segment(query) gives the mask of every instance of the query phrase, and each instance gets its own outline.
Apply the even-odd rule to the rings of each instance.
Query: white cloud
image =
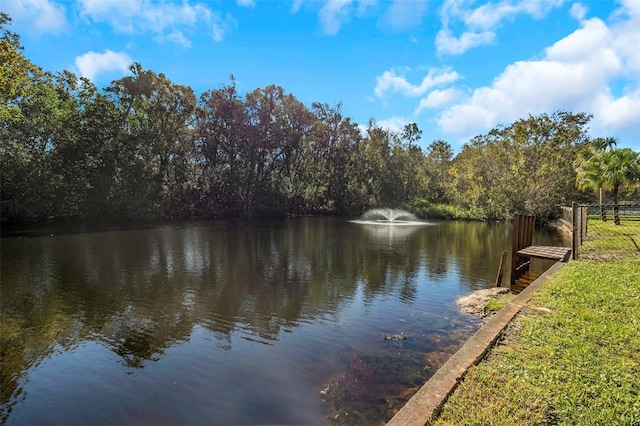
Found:
[[[588,58],[592,55],[598,55],[598,52],[607,52],[612,56],[611,60],[617,60],[614,50],[609,47],[611,40],[610,31],[601,19],[592,19],[583,22],[582,27],[563,39],[560,40],[545,50],[547,59],[563,63],[580,62]],[[605,64],[599,64],[596,68],[601,67]]]
[[[323,30],[327,34],[337,34],[343,21],[347,20],[349,15],[347,7],[351,4],[351,0],[328,0],[320,10],[318,14]]]
[[[380,17],[379,25],[385,28],[401,29],[413,27],[420,25],[427,10],[428,2],[424,1],[416,1],[394,0],[381,18]]]
[[[254,0],[236,0],[237,4],[240,6],[253,8],[256,4]]]
[[[378,128],[384,129],[392,133],[402,133],[406,125],[414,121],[412,121],[400,116],[394,116],[386,119],[378,120],[374,120],[374,126]],[[357,126],[360,133],[363,137],[367,137],[368,135],[369,124],[358,124]]]
[[[334,35],[340,32],[343,24],[350,21],[353,17],[362,18],[367,16],[369,10],[374,8],[378,4],[377,0],[316,0],[312,1],[308,0],[293,0],[290,10],[290,14],[297,14],[304,5],[306,9],[317,10],[318,19],[323,33],[330,35]],[[317,9],[320,4],[321,6]]]
[[[451,83],[457,81],[460,77],[458,73],[448,68],[431,68],[426,75],[418,85],[413,85],[406,79],[404,75],[398,75],[398,71],[394,69],[385,72],[376,78],[376,86],[374,90],[375,94],[381,98],[387,93],[399,93],[409,97],[417,97],[422,95],[434,86]]]
[[[438,116],[438,125],[443,132],[459,138],[468,138],[487,131],[499,124],[505,124],[531,114],[550,113],[557,110],[591,113],[595,116],[589,126],[595,134],[618,136],[640,134],[640,75],[637,71],[629,73],[629,68],[640,67],[640,50],[637,43],[640,31],[639,13],[636,18],[624,19],[609,27],[598,18],[582,21],[580,28],[546,49],[542,60],[520,61],[507,66],[502,73],[495,78],[491,86],[477,88],[461,102],[448,108]],[[625,93],[615,97],[610,84],[621,79],[626,82]],[[573,14],[582,15],[580,11],[572,9]]]
[[[294,14],[298,12],[302,4],[303,0],[294,0],[291,7],[291,13]]]
[[[172,40],[182,45],[189,43],[180,28],[192,28],[201,23],[211,26],[214,41],[221,41],[225,33],[236,24],[233,18],[227,14],[224,18],[217,12],[212,10],[205,4],[190,5],[188,0],[178,3],[165,2],[155,3],[144,0],[130,0],[126,1],[116,0],[79,0],[81,15],[96,22],[106,22],[117,32],[132,34],[149,32],[163,34],[167,31],[174,35],[165,37],[163,39]]]
[[[224,27],[217,24],[212,25],[212,36],[215,42],[220,42],[224,39],[225,29]]]
[[[85,54],[80,56],[75,59],[75,64],[79,71],[81,76],[95,82],[97,76],[102,73],[114,71],[120,71],[125,74],[133,61],[127,54],[120,52],[118,53],[108,50],[103,53],[98,53],[90,51]]]
[[[155,39],[162,42],[164,41],[168,41],[176,44],[181,45],[186,48],[191,47],[191,42],[184,35],[181,31],[176,30],[165,36],[160,36]]]
[[[212,36],[215,42],[219,42],[223,41],[225,36],[231,29],[237,25],[237,23],[233,17],[228,13],[224,18],[218,14],[214,13],[211,20]]]
[[[515,1],[506,0],[495,3],[487,3],[474,9],[464,11],[461,18],[468,27],[472,28],[489,30],[497,28],[504,20],[512,20],[519,14],[527,14],[537,19],[543,18],[548,12],[554,8],[562,5],[563,0],[548,0],[544,1],[536,0],[519,0]]]
[[[588,12],[588,8],[582,4],[580,3],[574,3],[571,8],[570,13],[573,18],[579,21],[583,21],[586,16]]]
[[[464,32],[461,36],[457,37],[453,36],[450,30],[445,28],[439,31],[436,36],[436,46],[439,54],[446,54],[459,55],[476,46],[491,44],[495,39],[495,35],[492,31],[474,32]]]
[[[430,92],[426,97],[421,99],[415,113],[416,115],[420,114],[423,110],[431,108],[437,108],[445,106],[454,102],[461,98],[462,94],[460,90],[456,88],[449,88],[443,90],[437,89]]]
[[[187,3],[180,4],[170,3],[155,4],[145,0],[130,0],[126,2],[118,0],[79,0],[81,15],[97,22],[105,22],[112,26],[114,30],[125,33],[148,32],[155,32],[160,33],[174,25],[194,24],[202,17],[210,16],[209,9],[201,5],[192,6]]]
[[[492,29],[497,27],[504,19],[511,18],[518,13],[518,7],[505,1],[497,3],[487,3],[473,10],[465,11],[463,16],[460,17],[468,27],[482,29]]]
[[[354,16],[360,18],[366,16],[368,11],[377,4],[377,0],[327,0],[317,1],[293,0],[290,10],[292,14],[297,14],[304,4],[307,9],[317,10],[318,5],[322,5],[317,12],[321,28],[324,33],[330,35],[334,35],[338,33],[344,23],[350,21]]]
[[[472,9],[473,0],[446,0],[440,10],[442,26],[436,37],[436,49],[439,54],[459,55],[474,47],[494,43],[496,36],[495,32],[505,20],[513,20],[518,14],[526,14],[538,19],[543,18],[550,10],[561,5],[564,0],[505,0],[493,3],[487,3]],[[458,21],[462,23],[464,29],[460,35],[455,35],[451,29],[452,24]]]
[[[67,23],[64,6],[52,2],[48,0],[23,0],[19,1],[4,1],[0,6],[0,10],[6,13],[17,23],[24,24],[23,32],[34,36],[39,36],[45,33],[59,33],[63,31],[67,28]]]
[[[440,115],[437,120],[439,128],[445,133],[455,137],[460,140],[465,140],[492,128],[494,124],[500,123],[495,113],[483,105],[478,105],[476,100],[458,104],[453,106]]]
[[[635,91],[618,99],[609,98],[605,104],[601,107],[602,116],[598,121],[598,125],[604,128],[628,128],[631,130],[635,129],[636,135],[640,135],[640,90]]]
[[[409,124],[409,120],[405,119],[404,117],[400,117],[396,116],[397,117],[391,117],[382,120],[376,121],[376,125],[382,129],[386,129],[392,132],[397,133],[401,133],[404,129],[405,125]]]
[[[627,0],[623,2],[623,7],[618,10],[617,14],[617,18],[611,26],[612,47],[619,53],[624,64],[626,76],[634,80],[637,86],[640,85],[640,47],[640,13],[640,1],[634,0]]]
[[[363,16],[367,11],[368,10],[376,6],[377,2],[377,0],[358,0],[358,5],[357,12],[359,16]]]

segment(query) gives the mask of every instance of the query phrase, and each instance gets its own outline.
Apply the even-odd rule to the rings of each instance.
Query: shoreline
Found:
[[[388,422],[386,426],[423,426],[437,415],[448,398],[463,378],[469,368],[479,362],[494,344],[506,327],[521,309],[527,305],[533,293],[537,291],[551,276],[567,264],[563,262],[557,262],[519,294],[506,306],[495,314],[448,360]]]

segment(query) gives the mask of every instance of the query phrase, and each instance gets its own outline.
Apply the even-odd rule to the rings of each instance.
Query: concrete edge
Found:
[[[533,293],[552,275],[562,268],[567,263],[557,262],[519,294],[506,306],[492,317],[439,369],[395,415],[386,425],[391,426],[422,426],[438,414],[447,399],[453,392],[466,373],[469,367],[478,363],[496,341],[506,326],[515,316],[530,300]]]

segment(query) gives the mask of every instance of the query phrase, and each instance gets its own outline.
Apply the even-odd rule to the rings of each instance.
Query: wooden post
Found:
[[[575,210],[576,214],[575,228],[577,233],[576,244],[577,247],[580,247],[582,243],[582,229],[581,225],[582,221],[582,211],[578,206]]]
[[[581,213],[582,218],[581,227],[581,237],[580,241],[581,245],[587,235],[588,225],[588,206],[587,208],[586,206],[581,208],[582,210],[582,215]]]
[[[529,269],[530,264],[530,260],[527,256],[519,256],[516,252],[524,248],[531,246],[533,237],[533,232],[535,225],[535,216],[531,215],[516,214],[513,219],[512,252],[511,285],[513,285],[517,279]]]
[[[507,254],[507,250],[504,250],[501,259],[498,270],[498,272],[495,283],[495,287],[500,287],[501,285],[502,280],[503,276],[504,265],[506,258]]]
[[[576,208],[576,203],[574,200],[571,204],[571,226],[572,230],[571,234],[571,251],[573,254],[573,260],[578,260],[578,240],[580,233],[578,226],[578,212]]]

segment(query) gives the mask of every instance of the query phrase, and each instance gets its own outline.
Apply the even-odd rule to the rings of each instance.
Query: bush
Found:
[[[407,204],[405,208],[417,216],[424,219],[442,219],[465,220],[485,220],[487,217],[486,212],[479,208],[465,209],[457,206],[446,204],[435,204],[423,199],[417,199]]]

